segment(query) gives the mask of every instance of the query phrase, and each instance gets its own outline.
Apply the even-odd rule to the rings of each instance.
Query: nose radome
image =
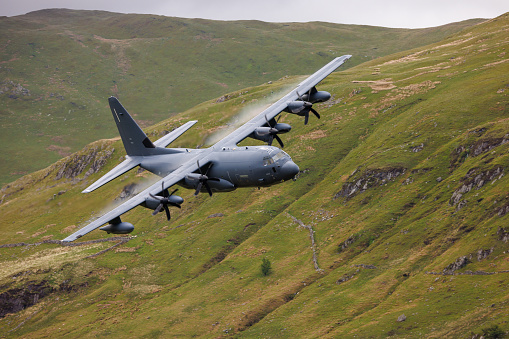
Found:
[[[299,167],[292,161],[288,161],[282,166],[281,170],[285,178],[285,179],[289,179],[293,177],[299,173]]]

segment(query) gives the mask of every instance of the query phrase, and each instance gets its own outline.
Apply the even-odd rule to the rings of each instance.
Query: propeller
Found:
[[[181,208],[180,204],[170,200],[170,197],[179,189],[175,189],[171,194],[169,194],[167,189],[164,189],[164,180],[162,183],[162,191],[163,197],[152,195],[150,192],[149,194],[151,197],[159,201],[160,203],[157,207],[152,214],[152,215],[156,215],[157,214],[163,209],[165,210],[167,217],[168,222],[171,218],[170,212],[168,206],[168,205],[173,206],[180,208]]]
[[[202,171],[199,164],[199,161],[197,160],[198,169],[200,173],[200,175],[198,179],[198,184],[195,192],[194,194],[196,197],[201,190],[204,185],[206,189],[210,196],[212,196],[212,192],[210,187],[207,182],[210,181],[215,181],[219,182],[220,180],[219,178],[209,177],[206,175],[212,166],[209,166],[205,174],[204,175]]]
[[[312,108],[312,104],[313,105],[311,102],[307,101],[300,95],[298,91],[296,91],[297,95],[299,98],[304,104],[304,108],[303,108],[305,120],[305,125],[307,125],[309,118],[309,114],[310,110],[319,120],[320,118],[320,116],[318,112]],[[306,99],[311,97],[311,93],[312,89],[311,88],[307,94],[307,95]]]
[[[266,115],[265,117],[265,121],[266,119],[267,124],[270,128],[268,132],[269,136],[268,145],[271,146],[274,139],[276,139],[282,148],[284,148],[284,145],[281,139],[277,134],[281,132],[273,126],[272,127]],[[277,120],[276,123],[277,125]]]

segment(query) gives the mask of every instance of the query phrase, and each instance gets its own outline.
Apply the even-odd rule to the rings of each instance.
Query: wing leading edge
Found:
[[[300,83],[300,84],[287,94],[276,102],[227,136],[212,146],[218,148],[236,145],[246,138],[258,127],[262,126],[266,123],[266,119],[271,120],[283,111],[288,105],[288,103],[298,99],[300,94],[306,93],[329,75],[349,59],[352,55],[346,55],[336,58]]]

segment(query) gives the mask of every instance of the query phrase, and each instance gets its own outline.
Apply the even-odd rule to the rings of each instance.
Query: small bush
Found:
[[[484,338],[489,339],[493,339],[502,338],[505,336],[505,332],[497,325],[494,325],[494,326],[487,328],[482,329],[482,331]]]
[[[271,265],[270,261],[266,258],[265,257],[262,261],[261,268],[262,274],[265,276],[269,275],[271,270]]]

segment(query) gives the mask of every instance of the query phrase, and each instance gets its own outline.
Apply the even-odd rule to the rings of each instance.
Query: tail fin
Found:
[[[116,97],[110,97],[108,100],[115,121],[125,148],[127,155],[133,156],[151,155],[156,147],[132,118],[118,100]]]

